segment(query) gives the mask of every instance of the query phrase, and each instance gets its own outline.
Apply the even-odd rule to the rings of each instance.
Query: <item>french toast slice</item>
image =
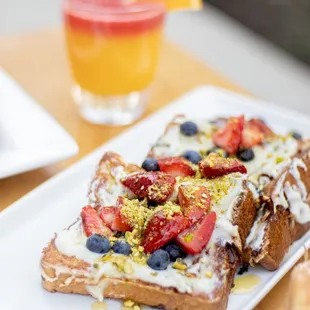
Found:
[[[273,133],[261,120],[254,119],[244,122],[240,140],[239,149],[234,153],[241,160],[248,170],[248,185],[256,199],[256,206],[258,210],[257,218],[249,235],[243,253],[244,261],[252,264],[259,263],[268,269],[273,270],[277,269],[292,242],[303,236],[310,228],[310,218],[306,218],[306,223],[302,223],[296,219],[285,200],[279,202],[277,207],[273,209],[273,197],[277,188],[287,182],[294,187],[296,196],[296,187],[302,187],[304,205],[302,210],[308,210],[306,196],[310,189],[309,161],[308,157],[309,149],[309,141],[296,140],[291,135],[283,136]],[[188,119],[184,116],[178,116],[169,123],[164,133],[151,149],[148,155],[157,159],[168,156],[186,156],[186,151],[190,150],[199,153],[202,158],[209,152],[220,152],[224,156],[228,156],[229,149],[219,140],[221,148],[218,148],[217,141],[213,136],[218,136],[216,132],[222,132],[230,120],[223,118],[212,121],[200,121]],[[196,133],[189,136],[182,133],[181,126],[188,121],[196,123],[198,129]],[[252,158],[245,158],[239,151],[246,147],[252,150]],[[226,133],[228,138],[223,140],[228,146],[233,136]],[[297,168],[295,163],[300,161],[301,156],[304,164]],[[237,135],[235,127],[230,133]],[[301,180],[295,179],[299,174]],[[238,118],[234,118],[234,122],[238,122]],[[278,181],[282,184],[277,187]],[[284,180],[280,177],[286,175]],[[292,175],[291,171],[296,171]]]
[[[244,260],[252,264],[260,264],[269,270],[276,270],[279,266],[292,243],[302,237],[310,228],[310,210],[309,201],[310,179],[310,161],[308,143],[305,144],[306,149],[302,150],[292,159],[291,163],[279,177],[273,180],[264,189],[261,199],[261,208],[258,213],[258,216],[247,239],[246,246],[244,252]]]
[[[158,271],[152,269],[144,262],[151,254],[143,255],[140,248],[131,243],[133,250],[129,257],[109,252],[105,255],[91,252],[86,248],[87,238],[84,223],[80,216],[76,222],[63,231],[57,234],[43,251],[41,262],[43,287],[47,290],[53,292],[84,294],[91,295],[100,300],[106,297],[121,299],[129,299],[141,304],[172,309],[226,309],[228,299],[239,257],[238,253],[241,249],[255,216],[252,212],[254,202],[252,193],[247,186],[245,174],[237,173],[232,173],[219,178],[206,180],[198,176],[198,171],[196,177],[176,177],[176,181],[174,191],[178,190],[182,186],[207,187],[210,193],[210,212],[216,214],[216,221],[212,235],[208,243],[199,254],[193,255],[189,254],[181,260],[177,260],[178,265],[170,263],[166,270]],[[130,192],[124,185],[124,179],[141,174],[141,167],[125,164],[117,154],[109,152],[103,156],[90,187],[89,196],[93,208],[96,212],[115,204],[121,194],[126,201],[137,203],[142,209],[144,201],[135,199],[135,194]],[[134,241],[132,232],[126,232],[123,236],[114,235],[110,240],[115,243],[115,237],[128,242]],[[172,209],[176,208],[176,196],[173,192],[167,203]],[[152,210],[163,206],[149,205],[148,209]],[[136,209],[135,217],[139,218],[139,209]],[[248,221],[243,220],[245,214],[248,214]]]

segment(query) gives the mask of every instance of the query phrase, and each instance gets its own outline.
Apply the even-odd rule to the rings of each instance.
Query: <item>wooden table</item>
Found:
[[[39,33],[0,39],[0,65],[10,74],[45,108],[59,121],[78,143],[80,150],[79,155],[72,159],[40,169],[9,178],[0,181],[0,211],[31,190],[108,140],[126,130],[129,127],[113,127],[92,125],[82,120],[79,115],[76,107],[71,99],[69,91],[71,82],[65,55],[63,38],[60,30],[48,30]],[[243,92],[243,90],[173,45],[166,43],[163,48],[163,53],[156,82],[154,86],[154,92],[149,105],[143,117],[147,116],[164,106],[174,99],[200,84],[211,84],[227,88],[234,91]],[[285,294],[288,286],[289,276],[287,275],[270,293],[260,304],[256,309],[263,310],[271,310],[284,309]]]

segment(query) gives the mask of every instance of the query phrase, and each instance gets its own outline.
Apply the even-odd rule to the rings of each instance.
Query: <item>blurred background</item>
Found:
[[[203,11],[197,12],[178,12],[169,15],[166,30],[167,38],[180,45],[191,53],[247,90],[260,97],[278,104],[295,108],[310,114],[310,72],[309,68],[310,60],[310,0],[207,0]],[[60,0],[0,0],[0,36],[13,35],[49,27],[61,26]]]

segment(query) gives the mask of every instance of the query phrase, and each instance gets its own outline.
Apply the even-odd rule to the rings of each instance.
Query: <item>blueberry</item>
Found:
[[[166,270],[170,262],[170,258],[168,252],[165,251],[161,249],[155,251],[148,260],[147,263],[149,267],[155,270]]]
[[[101,254],[107,253],[111,248],[111,246],[109,240],[103,236],[96,234],[93,235],[87,239],[86,245],[87,249],[93,252]]]
[[[300,133],[293,131],[292,130],[291,134],[294,139],[298,140],[302,140],[302,135]]]
[[[146,170],[147,171],[157,171],[159,170],[158,161],[156,159],[152,158],[147,158],[147,160],[146,158],[142,164],[142,168]]]
[[[174,244],[166,244],[168,245],[164,246],[163,250],[167,251],[170,257],[170,261],[174,262],[179,258],[183,258],[187,255],[184,252],[178,245]]]
[[[188,121],[181,124],[180,129],[181,133],[186,136],[193,136],[197,134],[198,132],[198,128],[196,124],[192,122]]]
[[[246,162],[250,161],[254,159],[255,155],[252,149],[249,149],[245,148],[243,149],[239,149],[237,153],[237,158],[241,160],[242,161]]]
[[[185,152],[184,152],[182,156],[183,157],[192,162],[192,163],[197,165],[199,161],[203,160],[202,159],[201,155],[198,153],[194,151],[190,150]]]
[[[127,243],[122,241],[118,241],[113,245],[112,249],[115,253],[127,255],[130,255],[132,252],[131,246]]]
[[[206,155],[208,155],[212,153],[215,153],[225,158],[228,158],[229,156],[229,154],[227,152],[220,148],[216,146],[213,147],[206,152]]]

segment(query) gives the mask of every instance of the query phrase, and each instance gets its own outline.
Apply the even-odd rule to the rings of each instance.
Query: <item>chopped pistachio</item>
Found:
[[[122,310],[139,310],[141,309],[140,306],[133,301],[130,300],[126,300],[123,305]]]
[[[284,161],[284,158],[282,157],[277,157],[276,160],[277,165],[278,164]]]
[[[133,303],[135,302],[131,300],[127,300],[125,301],[124,302],[124,306],[127,307],[133,307],[135,303]]]
[[[185,242],[189,242],[192,241],[193,237],[194,237],[193,234],[189,233],[185,235],[184,238]]]
[[[174,261],[173,268],[180,270],[185,270],[187,269],[187,265],[177,261],[175,263]]]

